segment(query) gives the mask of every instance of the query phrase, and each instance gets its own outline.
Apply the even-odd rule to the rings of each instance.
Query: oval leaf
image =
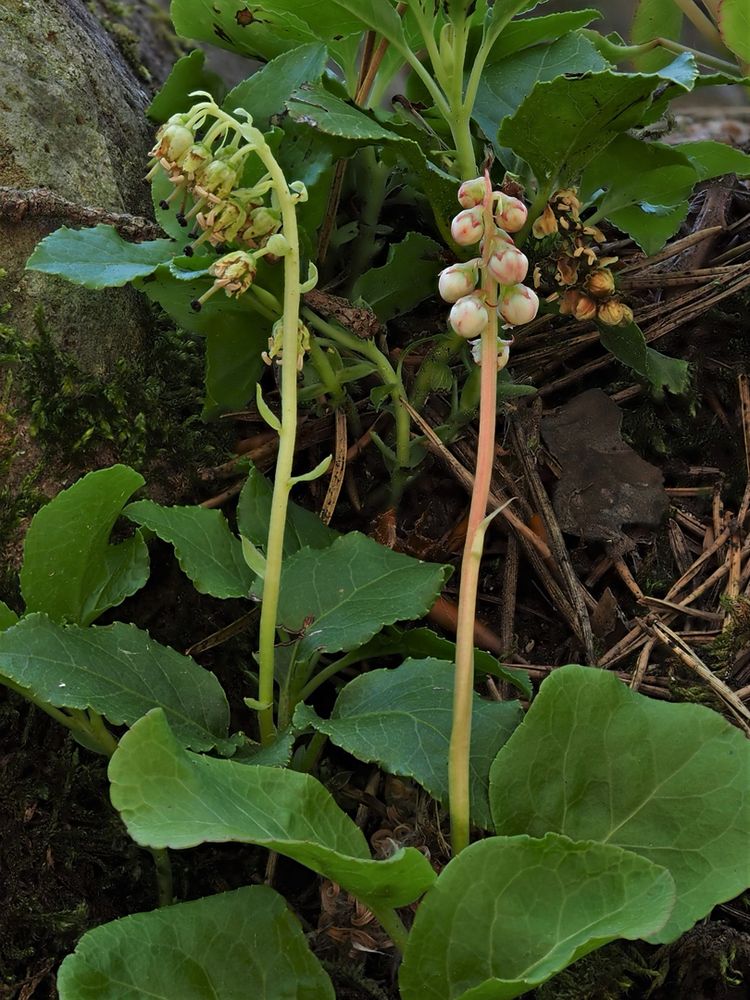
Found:
[[[352,532],[338,539],[325,550],[303,549],[286,560],[282,573],[278,620],[280,626],[294,633],[301,633],[298,649],[298,657],[308,657],[317,651],[336,652],[354,649],[375,635],[384,625],[421,617],[431,608],[450,572],[450,567],[427,563],[396,552],[357,532]],[[260,597],[261,585],[260,580],[253,589]]]
[[[233,749],[226,739],[229,711],[225,695],[216,677],[189,658],[152,640],[148,634],[131,625],[117,623],[110,626],[83,628],[59,625],[40,613],[24,617],[15,627],[0,634],[0,674],[29,691],[38,699],[59,708],[92,709],[116,725],[131,725],[152,708],[161,707],[172,724],[175,734],[185,745],[198,749],[209,749],[217,745]]]
[[[420,896],[435,878],[427,859],[415,849],[400,850],[385,862],[372,860],[363,833],[337,805],[323,785],[309,775],[276,767],[255,766],[193,754],[183,750],[171,732],[163,712],[153,711],[137,723],[123,738],[109,765],[112,800],[136,843],[151,847],[187,848],[206,842],[241,842],[261,845],[293,859],[336,882],[361,900],[392,906],[406,905]]]
[[[161,539],[173,545],[180,566],[199,592],[219,598],[246,597],[255,578],[244,559],[240,542],[230,531],[226,518],[220,511],[197,507],[163,507],[147,499],[129,505],[123,512],[128,519],[152,531]]]
[[[265,550],[272,506],[273,486],[257,468],[252,467],[239,498],[237,510],[237,520],[240,533],[255,545]],[[338,532],[324,524],[316,514],[290,501],[288,506],[284,542],[284,556],[290,556],[305,547],[316,549],[326,548],[339,536]]]
[[[362,675],[345,686],[337,699],[330,719],[320,719],[309,706],[301,705],[293,718],[298,728],[310,725],[360,760],[377,763],[390,773],[413,778],[445,806],[448,801],[448,753],[450,740],[455,667],[452,663],[435,659],[410,660],[394,670],[375,670]],[[488,793],[490,767],[497,752],[520,722],[523,714],[518,702],[487,701],[474,694],[470,768],[471,813],[473,821],[486,829],[491,827]]]
[[[738,58],[747,67],[750,63],[750,3],[746,0],[720,0],[717,10],[717,22],[723,42]]]
[[[750,837],[750,743],[718,714],[700,706],[662,704],[630,691],[613,675],[592,668],[569,666],[554,671],[544,682],[525,719],[497,756],[491,771],[490,801],[498,833],[541,836],[548,831],[623,847],[669,868],[677,887],[677,903],[666,927],[650,936],[651,942],[670,942],[718,904],[741,893],[750,883],[750,859],[747,848]]]
[[[183,1000],[235,1000],[241,996],[259,1000],[336,1000],[330,979],[308,948],[302,929],[281,896],[266,886],[252,886],[144,913],[134,914],[95,928],[84,935],[72,955],[67,957],[59,970],[57,984],[61,1000],[131,1000],[135,997],[179,998]]]
[[[611,846],[575,842],[550,833],[542,839],[494,837],[471,845],[449,863],[420,905],[409,937],[399,978],[403,1000],[511,1000],[542,983],[580,957],[617,938],[637,939],[658,930],[668,917],[674,898],[674,885],[668,871],[634,854]]]
[[[55,620],[87,625],[142,587],[148,578],[149,567],[148,552],[140,533],[116,545],[109,544],[109,538],[115,523],[131,494],[144,484],[143,476],[128,467],[118,465],[90,473],[59,494],[35,514],[25,538],[23,566],[20,575],[21,590],[29,612],[42,611]]]

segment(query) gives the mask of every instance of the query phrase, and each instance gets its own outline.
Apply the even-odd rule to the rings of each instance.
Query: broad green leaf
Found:
[[[204,335],[206,339],[206,397],[203,414],[206,419],[213,418],[221,412],[239,409],[254,397],[256,383],[265,368],[260,354],[266,349],[272,323],[250,307],[248,297],[230,298],[220,293],[207,300],[200,312],[192,310],[190,303],[208,290],[214,279],[201,277],[188,281],[178,279],[166,265],[162,265],[153,274],[137,283],[136,287],[152,301],[157,302],[180,327]]]
[[[93,228],[76,230],[64,226],[49,235],[38,244],[26,264],[27,269],[59,276],[73,283],[92,289],[123,286],[137,278],[151,274],[161,264],[173,257],[177,248],[173,240],[163,239],[138,243],[130,243],[122,239],[113,227],[101,223]]]
[[[548,831],[623,847],[669,869],[677,886],[677,903],[665,929],[645,935],[652,942],[670,942],[709,912],[713,906],[742,892],[750,885],[750,857],[747,848],[750,831],[750,743],[717,713],[698,705],[660,703],[628,690],[612,673],[570,665],[555,671],[545,680],[524,721],[498,755],[491,771],[490,801],[498,833],[541,836]]]
[[[548,81],[567,73],[579,73],[604,70],[609,65],[590,41],[582,35],[572,32],[552,42],[523,49],[501,60],[492,62],[483,72],[474,106],[473,117],[490,141],[495,142],[500,123],[506,117],[513,114],[539,81]]]
[[[0,600],[0,632],[1,632],[15,625],[18,621],[18,615],[4,602]]]
[[[203,843],[242,842],[263,846],[291,858],[334,881],[360,899],[391,906],[404,906],[418,898],[435,879],[427,859],[414,848],[401,849],[386,861],[373,861],[363,833],[335,802],[323,785],[309,775],[276,767],[254,766],[193,754],[182,749],[170,731],[163,713],[155,710],[139,721],[123,738],[109,765],[112,799],[132,837],[143,846],[182,849]]]
[[[351,19],[343,22],[347,24],[357,23],[357,30],[361,30],[363,25],[389,41],[398,50],[403,52],[405,41],[402,22],[390,0],[328,0],[327,6],[340,17]],[[319,8],[318,0],[310,0],[315,10]],[[275,0],[267,0],[270,4]]]
[[[34,694],[36,698],[59,708],[91,709],[104,716],[114,725],[131,725],[147,712],[157,707],[163,710],[180,742],[197,750],[206,750],[215,746],[232,751],[226,736],[229,716],[226,698],[217,678],[190,658],[152,640],[148,634],[132,625],[117,623],[104,627],[63,626],[40,614],[25,616],[15,627],[0,634],[0,674]]]
[[[224,102],[224,109],[232,115],[237,108],[245,108],[253,117],[254,125],[262,131],[269,127],[272,116],[283,113],[286,101],[296,89],[304,84],[319,81],[326,67],[327,53],[325,46],[319,43],[311,43],[283,53],[230,91]]]
[[[209,91],[220,104],[226,89],[222,80],[217,74],[205,67],[205,52],[196,49],[176,61],[166,80],[145,111],[150,120],[161,123],[166,122],[172,115],[188,111],[196,99],[189,96],[193,91]]]
[[[296,738],[296,729],[290,726],[276,735],[273,741],[265,746],[257,743],[245,743],[232,757],[232,761],[244,764],[287,768],[291,762],[294,743]]]
[[[403,657],[443,659],[455,663],[455,643],[424,627],[420,628],[403,629],[393,626],[385,629],[357,651],[360,659],[368,659],[381,658],[387,655],[399,654]],[[474,648],[475,670],[502,679],[515,687],[529,700],[533,693],[529,676],[523,669],[501,665],[496,658],[484,650]]]
[[[132,521],[152,531],[161,539],[173,545],[176,556],[184,573],[190,578],[198,592],[220,598],[247,597],[254,578],[243,557],[240,542],[230,529],[226,519],[221,511],[195,507],[164,507],[146,499],[129,505],[123,514]]]
[[[586,202],[597,202],[597,216],[604,216],[620,229],[629,234],[647,254],[656,253],[677,230],[688,214],[690,193],[699,178],[691,161],[675,147],[655,142],[645,142],[623,134],[614,139],[586,168],[581,183],[581,194]]]
[[[566,11],[533,18],[525,18],[509,23],[493,46],[487,62],[488,67],[526,48],[544,43],[552,43],[568,33],[584,27],[602,16],[598,10],[587,8],[579,11]]]
[[[265,549],[272,505],[273,486],[257,468],[252,467],[238,500],[237,517],[239,532],[257,546]],[[339,537],[339,533],[325,525],[316,514],[290,501],[288,508],[284,544],[284,556],[289,556],[306,547],[313,549],[325,549]]]
[[[356,531],[336,539],[327,549],[317,550],[306,548],[287,558],[282,573],[278,618],[278,625],[293,633],[300,633],[298,656],[307,658],[317,651],[334,652],[351,650],[363,644],[385,625],[421,617],[430,609],[450,573],[450,567],[427,563],[393,551]],[[262,585],[258,580],[253,590],[260,596]]]
[[[658,932],[669,916],[674,901],[675,887],[668,871],[631,852],[607,845],[575,842],[550,833],[540,840],[527,837],[493,837],[470,845],[449,863],[420,904],[407,944],[399,978],[402,1000],[511,1000],[526,993],[578,959],[618,937],[633,940]]]
[[[750,176],[750,155],[728,145],[724,143],[707,140],[683,143],[672,147],[687,157],[697,172],[699,180],[706,180],[732,173],[736,174],[740,177]]]
[[[659,82],[658,76],[627,74],[604,71],[575,78],[559,77],[551,81],[538,83],[513,116],[505,119],[500,128],[499,141],[529,163],[539,182],[552,188],[575,181],[584,167],[618,135],[638,125],[651,102],[651,95]]]
[[[268,886],[250,886],[149,912],[130,915],[87,931],[58,970],[57,986],[61,1000],[131,1000],[135,997],[150,997],[165,1000],[237,1000],[240,996],[259,1000],[336,1000],[328,975],[310,951],[302,929],[283,898]]]
[[[631,28],[630,39],[633,44],[637,45],[659,37],[680,41],[682,31],[683,13],[678,4],[670,0],[637,0]],[[644,72],[654,72],[673,60],[673,54],[665,49],[658,48],[652,51],[634,57],[633,62],[637,70]]]
[[[492,7],[488,12],[487,21],[490,34],[496,34],[503,30],[510,20],[517,15],[532,9],[537,6],[540,0],[495,0]]]
[[[25,537],[23,566],[20,575],[21,590],[28,612],[43,611],[55,620],[87,625],[108,609],[117,605],[144,585],[148,577],[149,563],[147,548],[139,532],[114,546],[109,540],[114,525],[131,495],[144,484],[143,476],[126,466],[116,465],[86,475],[41,508],[34,517]]]
[[[739,61],[747,66],[750,62],[750,3],[746,0],[722,0],[718,5],[717,22],[722,39],[727,48],[737,56]]]
[[[354,300],[361,299],[370,305],[380,320],[386,322],[397,316],[410,312],[416,305],[435,294],[438,273],[442,264],[440,246],[427,235],[411,232],[399,243],[390,246],[386,264],[371,269],[359,278],[353,289],[352,296]]]
[[[681,359],[671,358],[648,346],[641,330],[634,322],[623,326],[607,326],[599,323],[600,342],[621,362],[648,380],[659,393],[665,387],[675,394],[681,394],[687,390],[689,379],[689,371],[687,362]]]
[[[448,755],[451,731],[455,667],[452,663],[435,659],[409,660],[396,669],[370,671],[349,682],[339,694],[330,719],[322,719],[307,705],[299,705],[293,720],[298,728],[310,725],[361,761],[378,763],[387,772],[412,778],[445,806],[448,802]],[[488,795],[490,766],[498,750],[521,721],[523,714],[518,702],[487,701],[474,694],[470,768],[471,817],[475,824],[486,829],[492,826]]]

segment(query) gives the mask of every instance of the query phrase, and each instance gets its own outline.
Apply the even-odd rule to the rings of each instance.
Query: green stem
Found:
[[[316,731],[313,735],[302,756],[294,768],[301,773],[311,773],[317,765],[328,738],[325,734]]]
[[[433,26],[427,17],[421,4],[418,0],[410,5],[412,13],[417,23],[425,45],[432,67],[435,78],[447,94],[450,84],[450,77],[446,70],[444,63],[442,59],[434,35]]]
[[[173,889],[173,875],[170,857],[167,848],[148,848],[154,860],[157,886],[158,903],[159,907],[169,906],[174,902]]]
[[[363,203],[360,218],[359,236],[354,245],[349,266],[349,275],[346,285],[346,293],[350,293],[356,281],[368,268],[378,249],[377,228],[383,204],[386,196],[389,168],[378,160],[374,147],[370,146],[362,150],[360,156],[360,165],[364,166],[365,179],[360,185],[363,196]]]
[[[450,92],[451,116],[449,123],[456,148],[458,173],[461,178],[473,178],[477,172],[475,153],[471,130],[471,120],[475,97],[471,101],[465,100],[463,92],[465,65],[468,36],[468,25],[464,17],[460,24],[455,25],[454,48],[454,59]]]
[[[469,770],[472,720],[474,673],[474,631],[479,573],[483,547],[486,514],[494,462],[497,391],[497,338],[498,322],[496,309],[490,307],[488,324],[481,337],[481,387],[478,444],[474,483],[462,561],[457,618],[455,675],[451,737],[449,751],[449,798],[452,851],[457,854],[468,845],[470,828],[470,803]],[[482,290],[488,303],[497,303],[498,286],[485,265],[483,272]],[[487,175],[484,207],[485,233],[490,234],[494,226],[492,207],[491,186]],[[485,242],[485,257],[492,250],[489,237]]]
[[[739,82],[740,76],[737,64],[709,54],[664,37],[657,37],[641,44],[629,45],[618,45],[605,40],[606,44],[602,45],[602,39],[591,31],[592,41],[596,35],[595,43],[602,48],[602,53],[613,62],[621,62],[650,52],[657,48],[662,48],[677,55],[685,53],[691,54],[699,64],[737,77]],[[588,35],[585,29],[581,34]]]
[[[310,340],[310,358],[326,394],[334,408],[339,407],[344,401],[346,396],[336,372],[335,372],[327,355],[318,342],[316,337],[312,336]]]
[[[403,955],[408,939],[408,933],[403,923],[395,910],[388,907],[374,904],[370,901],[367,901],[367,906],[388,934],[397,950]]]
[[[266,551],[266,565],[259,631],[259,690],[258,699],[262,706],[258,713],[261,742],[265,746],[273,741],[275,733],[273,710],[274,682],[275,639],[283,556],[283,546],[292,474],[297,424],[297,381],[298,329],[301,295],[299,238],[295,206],[284,173],[264,140],[255,150],[272,178],[282,218],[283,231],[289,245],[289,251],[284,258],[284,279],[281,382],[281,427]]]

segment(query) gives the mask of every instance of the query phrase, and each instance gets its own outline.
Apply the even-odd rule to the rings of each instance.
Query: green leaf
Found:
[[[265,746],[257,743],[247,743],[238,750],[232,757],[233,762],[254,765],[287,768],[291,762],[293,748],[296,737],[296,729],[290,726],[277,734],[273,741]]]
[[[490,141],[495,141],[500,123],[505,117],[514,114],[539,81],[548,81],[567,73],[579,73],[604,70],[609,66],[592,43],[585,36],[572,32],[554,41],[525,49],[488,65],[482,75],[473,111],[473,117]]]
[[[275,767],[251,766],[189,753],[180,747],[159,710],[141,719],[123,738],[110,763],[111,798],[136,843],[150,847],[183,849],[203,843],[242,842],[263,846],[291,858],[334,881],[360,899],[395,906],[406,905],[420,896],[436,877],[426,858],[413,848],[399,850],[385,862],[372,860],[364,835],[317,780],[306,774]]]
[[[502,30],[513,17],[532,9],[538,5],[539,0],[494,0],[492,8],[488,11],[487,20],[489,30],[491,34],[495,34]]]
[[[161,539],[173,545],[180,567],[193,583],[198,592],[220,598],[247,597],[254,578],[243,557],[241,543],[231,531],[225,517],[220,511],[196,507],[164,507],[147,499],[128,505],[123,514],[132,521],[152,531]]]
[[[706,140],[679,144],[673,147],[687,158],[696,170],[699,180],[706,180],[732,173],[740,177],[750,177],[750,155],[721,142],[710,141]]]
[[[402,1000],[509,1000],[527,993],[578,959],[618,937],[633,940],[657,932],[668,918],[674,899],[674,883],[666,870],[630,852],[607,845],[575,842],[550,833],[542,839],[494,837],[473,844],[452,859],[420,904],[407,944],[399,978]]]
[[[346,24],[357,24],[356,30],[360,31],[363,25],[385,38],[398,50],[402,52],[406,44],[401,20],[390,0],[328,0],[327,6],[340,17],[350,17]],[[320,10],[319,0],[310,0],[314,10]],[[267,0],[270,4],[276,0]]]
[[[4,602],[0,600],[0,632],[4,631],[17,623],[19,619],[17,614]]]
[[[273,486],[257,468],[252,467],[239,498],[237,513],[238,528],[241,534],[256,546],[265,549],[272,505]],[[290,501],[288,508],[284,542],[284,557],[290,556],[306,546],[312,549],[325,549],[339,537],[339,533],[325,525],[316,514]]]
[[[363,644],[386,625],[423,616],[433,604],[451,571],[447,566],[427,563],[393,551],[356,531],[338,539],[326,549],[316,550],[305,548],[287,559],[282,572],[278,624],[290,632],[301,633],[298,649],[299,658],[307,658],[317,651],[334,652],[351,650]],[[262,584],[258,581],[253,589],[259,597]]]
[[[677,886],[677,903],[665,929],[645,935],[651,942],[670,942],[718,904],[744,891],[750,883],[750,863],[747,846],[750,829],[750,743],[718,714],[698,705],[659,703],[629,690],[612,674],[591,668],[568,666],[553,672],[544,682],[524,721],[498,755],[492,768],[490,798],[498,833],[510,835],[523,832],[538,837],[551,830],[576,839],[588,839],[627,848],[669,869]]]
[[[129,497],[144,484],[143,476],[126,466],[117,465],[90,473],[59,494],[35,514],[25,538],[23,566],[20,575],[21,589],[28,612],[43,611],[55,620],[87,625],[107,610],[119,604],[145,584],[149,570],[148,551],[140,533],[115,545],[109,543],[110,534]]]
[[[74,953],[63,961],[56,981],[61,1000],[131,1000],[135,997],[228,1000],[251,996],[254,1000],[336,1000],[330,979],[310,950],[301,927],[281,896],[267,886],[250,886],[145,913],[134,914],[89,930],[79,941]]]
[[[637,45],[659,37],[680,41],[684,14],[676,2],[660,0],[637,0],[636,7],[631,27],[630,39],[633,45]],[[652,51],[633,57],[633,62],[637,70],[644,72],[654,72],[673,60],[673,54],[662,48],[657,48]]]
[[[446,807],[448,802],[448,753],[450,740],[455,667],[452,663],[435,659],[409,660],[396,669],[371,671],[348,683],[339,694],[330,719],[322,719],[307,705],[299,705],[293,721],[298,728],[310,725],[358,759],[380,765],[386,772],[413,778]],[[474,694],[470,768],[471,817],[475,824],[486,829],[492,826],[488,795],[490,766],[498,750],[521,721],[523,714],[518,702],[485,701]]]
[[[137,278],[151,274],[161,264],[174,256],[177,247],[172,240],[164,239],[139,243],[129,243],[122,239],[113,227],[101,223],[93,228],[76,230],[64,226],[49,235],[38,244],[26,264],[27,269],[59,276],[73,283],[92,289],[123,286]]]
[[[718,6],[717,17],[717,24],[723,41],[727,48],[737,56],[739,61],[746,65],[750,64],[750,5],[747,0],[721,0]]]
[[[274,59],[230,91],[224,102],[224,109],[232,115],[237,108],[243,108],[252,114],[254,125],[262,131],[269,127],[272,116],[280,114],[284,111],[285,102],[297,88],[306,83],[319,81],[326,67],[327,57],[327,48],[319,43],[311,43],[286,52]]]
[[[597,216],[604,216],[620,229],[629,234],[647,254],[655,254],[677,230],[688,214],[690,193],[699,178],[691,161],[676,147],[654,142],[645,142],[628,135],[618,137],[588,165],[581,181],[581,193],[585,201],[597,201],[598,207]]]
[[[438,273],[442,264],[440,246],[432,239],[422,234],[411,232],[399,243],[390,245],[386,263],[379,267],[372,268],[360,277],[353,288],[352,300],[362,299],[372,308],[381,321],[386,322],[397,316],[408,313],[421,302],[435,294]]]
[[[163,709],[180,741],[193,749],[233,748],[226,739],[229,713],[226,697],[216,677],[193,660],[153,641],[147,633],[123,622],[101,627],[61,626],[40,613],[25,616],[15,627],[0,634],[0,673],[50,705],[70,709],[91,709],[104,716],[114,725],[131,725],[147,712],[156,707]]]
[[[671,358],[647,346],[643,333],[635,323],[617,327],[598,324],[601,343],[621,362],[648,380],[659,393],[665,387],[675,394],[685,393],[689,383],[689,371],[687,362],[680,359]]]
[[[455,662],[455,643],[424,627],[405,629],[394,626],[386,628],[357,651],[361,659],[373,659],[395,654],[417,658],[433,658]],[[523,669],[501,665],[496,658],[484,650],[475,648],[474,653],[475,670],[496,677],[511,684],[528,699],[532,698],[533,691],[529,676]]]
[[[554,188],[575,181],[584,167],[618,135],[638,125],[651,102],[651,94],[660,81],[656,76],[618,73],[606,71],[577,78],[558,77],[552,81],[538,83],[513,116],[505,119],[500,128],[500,142],[529,163],[539,182]]]
[[[575,30],[583,27],[602,16],[598,10],[588,8],[578,11],[565,11],[534,18],[526,18],[512,22],[505,28],[493,47],[487,62],[488,67],[524,49],[544,43],[550,43]]]
[[[166,80],[146,110],[147,116],[153,121],[161,123],[166,122],[172,115],[188,111],[196,99],[189,96],[193,91],[209,91],[219,104],[226,90],[222,80],[217,74],[205,67],[205,52],[196,49],[175,62]]]

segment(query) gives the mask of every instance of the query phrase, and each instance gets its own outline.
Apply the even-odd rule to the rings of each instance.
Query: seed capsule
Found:
[[[505,291],[498,307],[499,314],[506,323],[513,326],[524,324],[533,320],[537,313],[539,305],[538,297],[533,290],[522,284],[517,284]]]
[[[598,315],[598,319],[606,325],[613,326],[626,325],[633,321],[633,313],[629,306],[616,299],[613,299],[599,306]]]
[[[486,327],[489,321],[489,315],[485,303],[476,295],[469,295],[461,298],[454,304],[451,310],[449,320],[452,328],[459,336],[469,339],[479,336]]]
[[[612,294],[615,289],[615,285],[614,276],[610,270],[606,268],[601,268],[593,271],[588,275],[585,284],[587,291],[592,295],[596,297],[605,297]]]

